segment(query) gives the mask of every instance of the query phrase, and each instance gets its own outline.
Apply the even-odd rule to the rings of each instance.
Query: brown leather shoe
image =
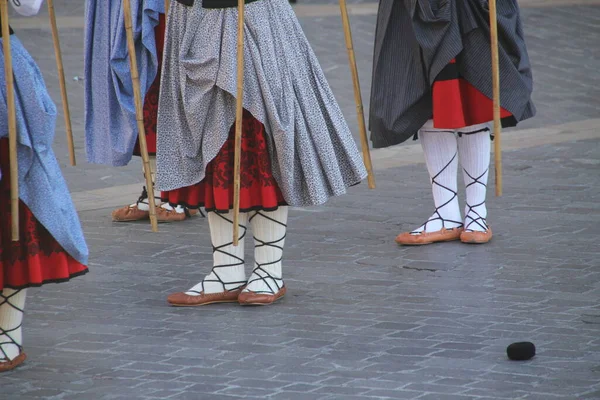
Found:
[[[112,217],[113,221],[118,222],[129,222],[136,221],[145,220],[149,219],[149,211],[143,211],[138,208],[137,204],[130,206],[125,206],[121,208],[117,209],[112,212]]]
[[[174,210],[169,210],[165,208],[161,207],[157,207],[156,211],[157,221],[161,223],[166,223],[183,221],[187,218],[185,212],[179,213]]]
[[[491,240],[493,235],[492,232],[491,227],[488,226],[488,228],[485,232],[477,231],[463,231],[460,236],[461,242],[469,244],[483,244],[487,243]]]
[[[0,362],[0,373],[9,371],[14,369],[20,365],[25,361],[27,357],[25,353],[22,350],[21,352],[17,357],[12,360],[8,361],[4,361]]]
[[[237,301],[242,289],[239,289],[217,293],[205,294],[203,292],[196,296],[188,295],[184,292],[174,293],[168,296],[167,300],[171,305],[181,307],[189,307],[206,305],[216,303],[224,303],[237,302]]]
[[[156,212],[157,214],[157,221],[161,223],[178,222],[182,221],[190,217],[197,215],[199,211],[196,209],[185,209],[184,213],[179,213],[173,209],[172,211],[162,207],[158,207]]]
[[[409,232],[405,232],[398,235],[395,239],[396,242],[401,245],[425,245],[440,242],[459,240],[463,231],[463,227],[449,229],[443,228],[441,230],[433,232],[423,232],[419,234],[412,234]]]
[[[237,299],[240,305],[269,305],[279,300],[285,296],[287,290],[284,285],[277,293],[273,294],[261,293],[257,293],[249,291],[241,293]]]
[[[199,209],[194,209],[186,208],[187,213],[190,214],[187,216],[191,217],[195,216],[200,212]]]

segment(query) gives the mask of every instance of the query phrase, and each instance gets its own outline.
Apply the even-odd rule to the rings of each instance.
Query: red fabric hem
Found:
[[[242,135],[241,183],[240,194],[240,210],[275,210],[280,206],[287,205],[279,188],[272,174],[268,149],[263,125],[244,109]],[[190,208],[204,207],[209,211],[226,212],[233,208],[233,182],[234,142],[235,126],[233,126],[227,140],[215,158],[207,166],[205,179],[197,184],[161,194],[162,200],[171,204],[186,205]]]
[[[493,100],[487,97],[465,79],[460,76],[455,60],[452,60],[447,68],[439,75],[446,75],[442,78],[438,77],[434,83],[432,89],[433,113],[433,123],[435,128],[440,129],[457,129],[465,127],[489,122],[493,120]],[[507,110],[501,107],[501,119],[511,118],[512,114]]]
[[[65,278],[51,279],[44,280],[39,282],[32,282],[21,285],[6,284],[6,283],[2,286],[0,286],[0,290],[6,288],[16,290],[31,288],[36,287],[40,287],[45,285],[54,283],[55,284],[68,282],[72,279],[82,276],[88,273],[90,269],[86,268],[78,272],[73,273],[69,276]]]
[[[20,200],[19,205],[20,240],[14,243],[11,239],[10,175],[8,143],[8,139],[0,139],[0,166],[3,175],[0,181],[0,289],[5,287],[18,288],[32,286],[42,286],[45,282],[56,281],[63,281],[87,272],[88,268],[70,256],[39,221],[35,217],[29,208]]]

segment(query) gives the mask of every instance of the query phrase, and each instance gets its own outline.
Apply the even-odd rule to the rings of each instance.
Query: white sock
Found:
[[[163,203],[160,207],[169,211],[174,211],[179,214],[184,213],[185,210],[183,206],[178,205],[175,207],[172,206],[168,203]]]
[[[149,211],[150,207],[149,206],[149,201],[147,195],[146,189],[144,186],[144,190],[143,194],[147,197],[142,197],[141,195],[137,202],[129,205],[129,207],[133,207],[137,206],[140,211]],[[155,196],[155,203],[158,207],[160,204],[160,196]]]
[[[459,155],[463,173],[466,189],[465,221],[464,222],[465,230],[470,231],[487,231],[487,211],[485,203],[486,199],[488,178],[490,159],[490,149],[491,145],[489,124],[481,124],[461,129],[458,144]]]
[[[16,358],[21,353],[22,339],[22,330],[21,326],[23,318],[26,294],[26,289],[16,290],[5,288],[0,293],[0,362]]]
[[[248,217],[247,213],[239,213],[239,242],[238,246],[233,246],[233,212],[230,211],[226,214],[221,214],[214,212],[208,212],[208,218],[213,248],[213,267],[210,274],[205,277],[202,281],[190,289],[186,294],[191,295],[199,295],[202,291],[206,294],[235,290],[245,285],[246,281],[244,266],[244,240]]]
[[[429,232],[439,231],[443,228],[451,229],[463,225],[457,195],[457,171],[458,167],[457,140],[453,131],[435,129],[429,122],[419,132],[419,138],[423,148],[425,159],[432,183],[432,190],[436,211],[423,225],[411,232],[417,234],[424,231]]]
[[[130,205],[130,207],[134,207],[137,206],[140,211],[149,211],[149,203],[147,198],[143,200],[141,200],[139,201]]]
[[[261,293],[274,294],[283,287],[282,272],[282,265],[283,249],[287,230],[288,206],[281,206],[277,210],[270,212],[260,211],[253,213],[250,218],[255,242],[255,267],[248,281],[248,284],[244,291],[251,291],[257,293]]]
[[[131,208],[137,205],[138,209],[142,211],[149,211],[150,207],[149,206],[149,201],[147,197],[143,198],[143,194],[136,203],[130,205]],[[149,155],[149,164],[152,182],[155,182],[156,170],[156,156]],[[162,193],[154,191],[154,194],[156,205],[160,205],[160,197]],[[145,172],[142,164],[142,171],[145,180]],[[144,186],[143,192],[147,196],[147,192]]]

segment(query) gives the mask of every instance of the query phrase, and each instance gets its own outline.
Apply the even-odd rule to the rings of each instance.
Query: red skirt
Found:
[[[438,129],[457,129],[493,121],[493,101],[487,97],[461,76],[455,59],[453,59],[436,78],[432,88],[433,112],[434,127]],[[502,127],[516,126],[516,120],[509,111],[501,108]]]
[[[0,181],[0,291],[5,287],[15,289],[38,286],[48,283],[65,281],[88,272],[88,268],[71,257],[35,217],[26,205],[21,201],[19,202],[20,240],[14,243],[11,239],[11,214],[9,148],[7,139],[0,139],[0,167],[2,171],[2,177]]]
[[[256,210],[272,211],[287,204],[272,174],[270,159],[266,139],[264,125],[253,117],[248,111],[244,110],[242,134],[242,149],[240,171],[240,211],[245,212]],[[213,211],[225,213],[233,208],[233,179],[234,159],[235,123],[231,130],[227,140],[215,158],[207,166],[205,179],[195,185],[175,191],[169,192],[162,200],[174,204],[186,205],[191,208],[205,207],[207,211]]]

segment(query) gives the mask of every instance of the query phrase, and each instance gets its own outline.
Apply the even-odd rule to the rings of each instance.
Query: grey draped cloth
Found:
[[[440,71],[456,58],[459,74],[487,97],[492,98],[491,51],[488,0],[380,0],[376,30],[370,112],[371,140],[375,148],[385,147],[401,143],[414,135],[432,116],[432,103],[431,88]],[[519,8],[516,0],[502,0],[497,3],[497,12],[500,49],[499,53],[500,71],[501,106],[512,114],[516,123],[535,116],[535,108],[531,100],[533,81],[530,63],[525,43]]]
[[[243,107],[264,124],[273,174],[287,203],[292,206],[320,205],[330,197],[345,194],[348,187],[358,183],[367,175],[360,153],[316,58],[287,0],[260,0],[247,5],[245,13],[244,86]],[[158,118],[157,157],[157,187],[162,190],[171,190],[195,184],[204,179],[208,163],[215,158],[227,139],[235,117],[237,85],[237,8],[204,9],[201,0],[196,0],[191,8],[172,1],[168,18]]]

